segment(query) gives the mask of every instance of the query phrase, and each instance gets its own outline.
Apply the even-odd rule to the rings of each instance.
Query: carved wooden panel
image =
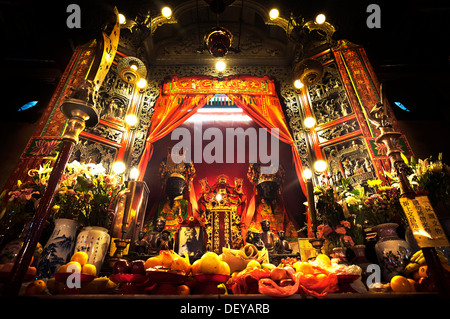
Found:
[[[352,185],[364,184],[368,180],[377,178],[377,176],[364,138],[362,137],[352,139],[343,141],[323,148],[323,153],[329,165],[329,172],[336,183],[340,184],[342,177],[349,178]]]
[[[312,110],[318,125],[322,125],[339,119],[354,113],[351,107],[344,87],[335,61],[324,66],[324,74],[323,72],[322,80],[308,87],[308,94],[311,102]]]

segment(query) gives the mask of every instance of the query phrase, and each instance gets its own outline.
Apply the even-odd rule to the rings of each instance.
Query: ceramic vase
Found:
[[[38,278],[51,278],[55,272],[57,272],[58,268],[68,262],[71,256],[75,243],[76,234],[78,227],[78,222],[72,219],[59,218],[55,220],[55,225],[52,233],[44,248],[39,260],[37,267],[37,272]]]
[[[110,243],[110,236],[107,229],[102,227],[94,226],[89,226],[83,228],[78,235],[76,243],[74,252],[82,251],[87,253],[88,257],[87,263],[95,265],[98,274],[102,266],[104,260],[107,254]]]
[[[408,262],[408,258],[410,254],[410,245],[404,240],[399,238],[395,229],[399,226],[395,223],[387,223],[385,224],[381,224],[375,227],[379,239],[376,244],[375,249],[378,261],[382,271],[382,275],[385,281],[390,282],[391,278],[402,273]]]
[[[31,222],[27,222],[23,227],[22,231],[19,236],[19,237],[10,241],[4,246],[0,252],[0,264],[10,263],[14,262],[22,247],[25,241],[25,238],[28,232]],[[41,244],[38,242],[33,255],[33,260],[32,265],[35,265],[43,249]]]

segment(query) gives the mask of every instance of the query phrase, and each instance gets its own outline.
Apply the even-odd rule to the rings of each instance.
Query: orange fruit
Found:
[[[28,285],[26,289],[25,295],[27,295],[27,296],[40,294],[45,290],[46,286],[45,282],[42,280],[35,280]]]
[[[220,266],[221,261],[216,253],[212,252],[207,252],[202,256],[201,260],[200,269],[200,273],[207,274],[216,274],[218,269]]]
[[[331,266],[331,261],[329,257],[327,255],[323,254],[319,254],[316,258],[316,260],[318,264],[318,266],[323,268],[327,268]]]
[[[67,264],[63,264],[65,265],[60,266],[57,271],[59,273],[66,273],[67,271]]]
[[[218,269],[217,274],[228,275],[230,275],[230,268],[228,264],[224,261],[221,261],[220,265]]]
[[[177,271],[182,271],[186,273],[187,274],[190,272],[191,266],[187,263],[185,259],[181,257],[175,257],[171,265],[171,269]]]
[[[428,277],[427,270],[428,266],[426,265],[422,266],[421,266],[418,271],[419,278],[420,277]]]
[[[145,269],[152,268],[157,266],[161,266],[162,264],[162,258],[161,260],[160,256],[154,256],[156,257],[152,257],[148,258],[144,264]]]
[[[321,273],[317,275],[316,276],[317,280],[321,281],[322,280],[326,279],[327,277],[327,275],[322,273]]]
[[[96,266],[92,264],[86,264],[82,266],[81,273],[84,274],[96,276],[97,272]]]
[[[81,273],[81,266],[79,262],[75,261],[70,261],[70,262],[66,264],[66,272],[73,273]]]
[[[304,275],[309,274],[313,274],[314,272],[314,270],[312,266],[307,262],[295,262],[293,266],[297,272],[302,272]]]
[[[170,269],[175,256],[169,251],[167,250],[164,250],[160,251],[159,257],[161,261],[160,265],[162,266]]]
[[[191,270],[193,275],[201,274],[200,273],[201,259],[199,259],[195,261],[192,265]]]
[[[86,264],[88,260],[88,256],[89,257],[86,252],[80,251],[73,254],[70,261],[74,261],[79,263],[82,266]]]
[[[407,278],[404,277],[399,275],[397,275],[393,277],[390,282],[391,289],[395,292],[412,292],[413,290],[413,288]]]
[[[177,287],[176,292],[177,295],[189,295],[190,293],[190,288],[186,285],[181,285]]]
[[[411,284],[412,290],[414,292],[418,291],[416,289],[416,282],[412,279],[408,278],[409,283]]]

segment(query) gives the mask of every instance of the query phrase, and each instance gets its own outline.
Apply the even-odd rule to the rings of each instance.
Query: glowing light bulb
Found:
[[[324,172],[327,168],[327,164],[326,162],[322,160],[319,160],[315,162],[314,165],[315,170],[320,173]]]
[[[138,68],[137,65],[133,64],[129,67],[132,69],[136,71],[137,71]]]
[[[316,16],[315,22],[318,24],[323,24],[326,20],[326,16],[324,14],[320,14]]]
[[[216,196],[216,200],[219,201],[222,199],[222,195],[221,194],[217,194]]]
[[[215,64],[217,65],[215,66],[217,71],[221,72],[225,70],[226,66],[226,63],[223,61],[219,61]]]
[[[122,162],[115,162],[112,167],[113,174],[114,173],[118,175],[121,174],[125,171],[125,164]]]
[[[137,124],[138,120],[139,119],[135,116],[137,115],[132,114],[128,114],[125,118],[125,122],[130,126],[135,126]]]
[[[172,10],[168,7],[163,7],[165,8],[162,8],[161,12],[163,16],[163,17],[168,18],[170,18],[172,14]]]
[[[304,123],[305,127],[309,129],[314,127],[316,123],[315,119],[311,117],[307,117],[306,119],[305,117]]]
[[[126,17],[122,14],[120,12],[119,17],[119,23],[121,24],[125,24],[126,22]]]
[[[306,168],[303,172],[303,177],[306,179],[311,179],[312,177],[312,172],[311,170],[307,168],[307,170]]]
[[[298,79],[294,81],[294,87],[298,89],[300,89],[305,85]]]
[[[271,9],[269,13],[269,16],[271,20],[274,20],[279,17],[279,10],[275,8],[273,9]]]
[[[136,180],[139,176],[139,170],[135,167],[130,170],[129,175],[130,180]]]
[[[143,88],[147,85],[147,81],[143,78],[141,78],[136,84],[138,88]]]

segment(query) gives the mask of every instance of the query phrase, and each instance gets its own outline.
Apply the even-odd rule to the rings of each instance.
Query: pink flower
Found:
[[[346,234],[346,231],[344,227],[338,226],[337,226],[335,230],[336,233],[344,235]]]
[[[350,222],[346,221],[347,220],[342,220],[340,223],[341,225],[347,228],[351,228],[351,226]]]
[[[352,246],[354,246],[355,245],[351,237],[347,235],[346,234],[343,238],[344,242],[348,243]]]

